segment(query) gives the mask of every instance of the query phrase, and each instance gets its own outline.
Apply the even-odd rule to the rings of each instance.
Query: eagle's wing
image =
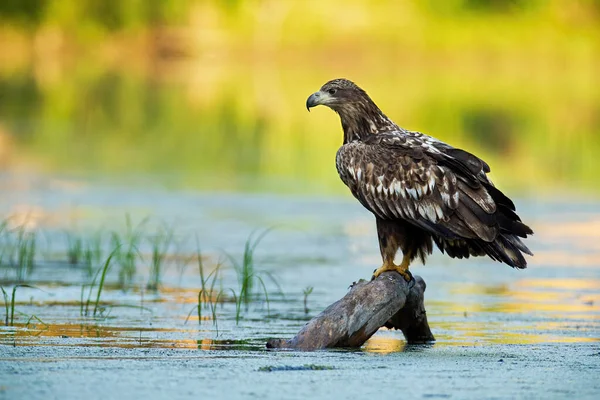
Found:
[[[524,267],[526,263],[520,251],[532,254],[517,236],[525,237],[532,232],[527,226],[521,223],[512,201],[495,188],[486,176],[489,169],[487,164],[470,153],[452,147],[431,137],[415,132],[396,131],[372,135],[365,140],[347,143],[338,150],[336,161],[337,169],[341,178],[361,204],[380,218],[386,220],[403,219],[431,233],[439,248],[452,256],[461,257],[487,254],[491,257],[517,267]]]

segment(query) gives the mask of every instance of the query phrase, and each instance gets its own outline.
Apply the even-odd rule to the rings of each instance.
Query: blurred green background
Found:
[[[349,77],[367,90],[387,115],[406,128],[418,130],[480,155],[491,165],[494,179],[507,191],[525,196],[556,195],[597,196],[600,192],[600,91],[597,84],[600,67],[600,0],[513,0],[383,1],[379,0],[281,1],[37,0],[2,0],[0,8],[0,171],[128,182],[148,182],[175,189],[278,192],[283,193],[347,193],[335,170],[334,157],[343,137],[336,114],[321,107],[308,114],[303,106],[307,97],[330,78]]]

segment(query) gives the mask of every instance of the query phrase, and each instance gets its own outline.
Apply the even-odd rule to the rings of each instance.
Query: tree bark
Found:
[[[385,272],[373,281],[360,281],[352,286],[349,292],[341,299],[331,305],[307,323],[294,338],[289,340],[281,339],[270,339],[267,343],[267,348],[280,348],[304,350],[316,350],[330,348],[358,348],[365,342],[382,326],[402,330],[408,343],[423,343],[435,341],[429,327],[423,302],[426,285],[422,277],[416,276],[412,288],[397,272]]]

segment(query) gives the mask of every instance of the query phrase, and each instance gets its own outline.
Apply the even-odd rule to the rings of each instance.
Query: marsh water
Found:
[[[427,280],[426,307],[436,343],[428,346],[406,346],[401,332],[381,330],[359,350],[307,353],[266,351],[264,342],[271,337],[292,337],[308,319],[345,294],[352,281],[368,277],[379,261],[373,218],[349,197],[219,193],[123,187],[56,178],[14,177],[3,175],[4,196],[0,206],[10,211],[27,202],[34,211],[12,217],[22,219],[32,226],[44,225],[36,243],[38,259],[24,282],[32,287],[18,287],[15,300],[16,322],[0,329],[2,396],[36,398],[49,393],[66,398],[79,398],[106,379],[119,382],[103,391],[108,398],[118,394],[159,398],[173,391],[176,397],[192,393],[262,398],[305,397],[319,392],[351,398],[357,393],[409,393],[414,396],[480,398],[482,387],[496,387],[500,398],[517,394],[594,397],[599,388],[596,378],[600,364],[600,208],[594,202],[536,202],[530,199],[517,199],[520,211],[537,231],[530,243],[536,254],[527,270],[519,271],[485,259],[451,260],[436,253],[425,266],[415,265],[413,271]],[[141,240],[135,275],[126,287],[118,286],[118,264],[109,269],[97,314],[82,313],[92,276],[83,263],[71,265],[66,257],[69,247],[67,231],[84,237],[100,230],[126,230],[126,214],[134,226],[150,215],[142,230],[149,237],[164,224],[177,227],[156,290],[148,289],[152,246]],[[239,291],[239,282],[233,264],[242,260],[245,243],[257,228],[272,228],[257,246],[253,255],[255,270],[261,273],[270,299],[266,303],[262,287],[255,287],[256,298],[243,308],[236,323],[236,305],[228,291]],[[197,261],[182,256],[195,254],[197,243],[201,243],[205,275],[222,263],[217,289],[224,289],[229,299],[216,304],[216,320],[206,304],[200,319],[196,309],[202,284]],[[5,289],[17,284],[15,268],[3,267],[2,278]],[[431,379],[436,385],[401,387],[406,379],[418,382]],[[309,286],[314,288],[305,301],[304,292]],[[107,256],[110,250],[108,240],[102,252]]]
[[[266,2],[256,10],[240,4],[234,13],[218,1],[191,3],[190,21],[177,30],[152,30],[145,40],[130,31],[101,38],[95,25],[75,40],[52,24],[24,38],[11,30],[0,32],[0,283],[4,292],[0,336],[0,398],[261,398],[365,398],[379,396],[437,398],[597,398],[600,391],[600,156],[597,29],[578,9],[555,20],[551,11],[528,14],[463,14],[450,18],[406,1],[375,8],[371,2],[322,2],[324,9],[303,10],[303,2]],[[343,138],[336,114],[320,107],[307,114],[305,99],[329,78],[349,77],[365,88],[388,116],[406,128],[423,131],[481,156],[492,166],[492,179],[516,202],[519,214],[536,233],[527,243],[534,253],[526,270],[515,270],[487,259],[452,260],[436,251],[427,264],[410,267],[426,281],[425,305],[436,343],[422,346],[407,346],[400,332],[381,329],[361,349],[311,352],[266,351],[267,338],[291,338],[307,321],[346,293],[351,282],[368,278],[380,262],[373,217],[352,198],[337,176],[333,157]],[[382,30],[380,26],[395,26],[400,15],[402,29]],[[299,22],[311,19],[316,25],[310,29]],[[344,9],[344,18],[329,18]]]

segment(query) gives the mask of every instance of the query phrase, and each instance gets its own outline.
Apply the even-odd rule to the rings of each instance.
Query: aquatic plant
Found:
[[[81,290],[80,313],[81,316],[88,316],[90,307],[92,300],[92,293],[99,276],[100,278],[96,292],[96,293],[93,311],[93,316],[96,316],[100,311],[100,300],[107,273],[111,265],[112,258],[120,251],[120,246],[118,246],[110,253],[103,265],[96,273],[92,281],[89,285],[83,285]],[[87,300],[84,304],[83,298],[86,287],[89,288]]]
[[[197,312],[199,324],[202,324],[203,314],[203,309],[209,309],[212,317],[212,321],[218,336],[218,326],[216,309],[217,305],[223,299],[224,295],[223,290],[219,290],[215,296],[215,286],[218,278],[220,278],[220,270],[222,263],[218,262],[213,270],[207,275],[205,275],[203,258],[198,241],[197,235],[196,237],[196,242],[197,248],[196,255],[201,283],[201,289],[198,293],[198,299],[195,308]],[[188,315],[185,322],[186,324],[194,310],[193,308]]]
[[[251,304],[258,300],[266,302],[267,313],[270,313],[270,294],[265,281],[269,277],[283,295],[279,284],[269,272],[258,270],[255,261],[255,252],[261,241],[270,230],[252,233],[245,242],[242,256],[238,259],[227,254],[207,271],[206,258],[203,254],[196,236],[196,254],[181,255],[182,240],[175,241],[174,228],[163,224],[159,226],[153,235],[147,235],[144,231],[148,217],[137,224],[132,223],[131,217],[127,213],[125,233],[111,232],[108,243],[104,242],[102,232],[98,230],[93,236],[87,237],[68,231],[63,231],[67,246],[63,256],[69,264],[85,267],[90,280],[81,286],[79,305],[81,317],[106,317],[105,307],[107,303],[102,301],[102,296],[111,273],[111,268],[117,267],[118,285],[124,289],[131,285],[136,273],[136,264],[145,259],[139,249],[142,244],[148,245],[151,253],[149,279],[145,287],[151,290],[158,290],[167,262],[167,256],[173,245],[177,246],[175,262],[181,274],[193,258],[198,268],[201,286],[197,296],[197,303],[187,316],[186,323],[195,312],[200,323],[206,319],[211,319],[218,336],[218,306],[226,303],[235,304],[235,320],[237,325]],[[37,244],[37,235],[45,232],[35,231],[28,231],[23,227],[10,230],[8,221],[2,221],[0,225],[0,262],[9,266],[16,266],[19,282],[23,282],[34,266]],[[6,323],[11,325],[14,320],[14,296],[18,287],[32,287],[27,285],[21,284],[14,287],[12,295],[2,287],[6,311]],[[222,282],[223,267],[228,264],[233,268],[238,286],[224,289]],[[130,307],[151,311],[144,307],[142,298],[142,305],[110,304],[110,310],[114,307]],[[102,259],[103,244],[108,244],[112,249],[106,258]],[[42,322],[37,316],[30,316],[29,322],[36,320]],[[46,240],[48,249],[50,241]]]
[[[89,277],[93,276],[94,270],[94,265],[100,264],[102,259],[103,254],[102,245],[102,230],[97,231],[86,241],[85,246],[83,253],[83,262]]]
[[[255,299],[257,294],[252,291],[257,284],[261,286],[265,301],[267,305],[267,314],[270,314],[270,304],[268,291],[262,276],[267,276],[277,286],[279,293],[283,294],[280,286],[272,274],[266,271],[257,271],[254,262],[254,253],[258,245],[261,241],[271,230],[270,228],[255,236],[255,232],[251,233],[245,243],[244,250],[241,263],[236,260],[231,255],[227,254],[236,272],[238,280],[238,293],[230,289],[235,300],[236,308],[236,324],[238,324],[241,317],[242,304],[247,311],[250,303]]]
[[[67,261],[72,265],[77,265],[83,257],[83,239],[79,236],[69,231],[65,231],[65,235],[67,243]]]
[[[8,251],[7,240],[7,233],[8,220],[2,220],[4,221],[0,221],[0,265],[2,265],[5,257]]]
[[[6,316],[5,317],[5,326],[14,326],[15,302],[17,289],[21,287],[42,290],[37,287],[25,284],[18,284],[13,287],[11,296],[10,297],[10,301],[8,294],[3,287],[0,286],[0,289],[2,292],[4,300]],[[29,319],[28,324],[32,318],[40,319],[32,315]]]
[[[87,248],[91,254],[92,261],[98,264],[102,258],[103,254],[102,244],[103,234],[103,230],[98,230],[89,238],[87,244]]]
[[[3,295],[5,307],[5,316],[6,314],[5,321],[5,326],[9,326],[9,302],[8,295],[4,288],[1,285],[0,287],[0,291],[1,290]],[[11,302],[14,310],[14,301]],[[14,298],[14,293],[13,296]]]
[[[83,265],[89,277],[93,276],[94,270],[94,265],[101,263],[102,253],[102,232],[100,229],[88,238],[86,238],[70,231],[64,231],[67,245],[66,254],[67,262],[72,265]]]
[[[307,306],[307,302],[308,296],[312,293],[314,288],[312,286],[308,286],[310,287],[306,287],[303,291],[304,297],[304,308],[305,314],[309,314],[309,310]]]
[[[254,258],[254,253],[258,245],[270,230],[271,229],[267,229],[254,238],[255,232],[251,233],[245,243],[244,250],[241,263],[229,254],[226,255],[230,260],[236,272],[239,285],[239,299],[246,307],[251,303],[254,289],[256,283],[260,283],[262,286],[266,296],[268,296],[261,274],[266,274],[274,280],[271,275],[263,271],[257,272],[255,267]]]
[[[0,246],[0,265],[10,267],[14,267],[16,263],[16,248],[13,236],[11,232],[7,230],[2,232]]]
[[[83,256],[83,263],[86,269],[86,271],[88,275],[88,277],[91,277],[93,273],[93,264],[94,266],[92,251],[89,245],[87,245],[84,251]]]
[[[0,259],[0,264],[8,265],[10,267],[15,268],[17,281],[22,283],[33,270],[35,265],[36,247],[36,231],[27,231],[23,225],[12,231],[8,228],[5,220],[3,226],[0,226],[0,233],[2,237]]]
[[[32,272],[34,268],[36,249],[36,231],[28,232],[20,228],[18,238],[18,245],[19,253],[17,265],[18,277],[19,282],[23,282],[27,276]]]
[[[220,277],[220,273],[223,263],[219,261],[216,265],[214,270],[209,274],[205,276],[203,257],[196,237],[197,250],[196,257],[201,283],[201,289],[198,293],[197,305],[187,315],[186,324],[192,313],[196,310],[200,324],[203,317],[203,310],[209,310],[212,315],[212,320],[218,331],[217,318],[217,305],[231,300],[235,306],[235,316],[236,326],[240,321],[244,310],[248,310],[251,303],[259,297],[253,292],[253,288],[258,285],[263,289],[260,293],[264,298],[267,305],[267,313],[270,314],[270,305],[269,294],[262,275],[269,277],[283,296],[280,285],[272,275],[265,271],[257,271],[254,261],[254,252],[262,238],[271,230],[267,229],[254,238],[254,233],[246,240],[242,260],[239,262],[229,254],[225,253],[235,270],[238,282],[237,290],[233,288],[215,290],[215,286]]]
[[[214,287],[218,276],[221,265],[222,264],[218,263],[213,271],[205,277],[204,269],[204,265],[202,253],[196,236],[197,249],[196,256],[198,265],[199,273],[201,281],[201,289],[198,296],[202,295],[201,297],[205,302],[211,297],[214,291]],[[212,276],[212,282],[210,286],[207,284]]]
[[[126,231],[122,238],[118,233],[113,231],[111,235],[111,241],[114,248],[119,250],[115,255],[119,268],[118,277],[119,281],[119,285],[122,289],[126,289],[132,284],[136,271],[136,256],[143,260],[143,257],[139,251],[139,246],[143,238],[142,229],[150,218],[148,217],[144,218],[139,224],[133,227],[130,215],[126,213]]]
[[[174,254],[176,255],[175,260],[175,266],[178,273],[178,285],[181,285],[182,278],[185,271],[196,257],[194,254],[190,255],[183,254],[183,248],[185,243],[185,239],[181,239],[177,240],[174,240]]]
[[[173,240],[173,228],[163,225],[155,235],[149,238],[152,249],[152,259],[150,269],[150,278],[147,284],[147,289],[150,290],[156,291],[160,283],[165,257]]]

